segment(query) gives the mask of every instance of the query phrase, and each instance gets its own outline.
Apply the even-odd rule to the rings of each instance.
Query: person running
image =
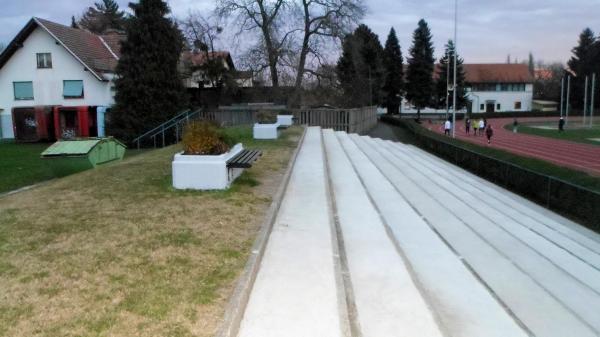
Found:
[[[479,124],[479,135],[483,135],[483,133],[485,129],[485,123],[483,119],[484,118],[480,119]]]
[[[472,127],[474,132],[474,136],[477,136],[478,132],[478,127],[479,123],[475,120],[471,120]]]
[[[468,118],[466,118],[465,122],[465,126],[466,134],[469,135],[470,135],[470,130],[471,120]]]
[[[491,124],[488,124],[485,130],[486,138],[487,136],[488,144],[492,143],[491,142],[491,139],[493,135],[493,130]]]
[[[444,134],[449,136],[450,135],[450,131],[452,126],[452,122],[451,124],[450,120],[446,120],[445,124],[444,125]]]
[[[559,120],[559,125],[558,123],[559,131],[559,132],[563,132],[564,130],[565,121],[563,117],[561,116]]]
[[[518,122],[516,118],[515,118],[513,122],[513,133],[517,133],[518,126]]]

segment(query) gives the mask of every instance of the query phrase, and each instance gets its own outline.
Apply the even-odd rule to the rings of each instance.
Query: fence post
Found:
[[[165,133],[164,124],[162,127],[162,146],[164,149],[165,145]]]

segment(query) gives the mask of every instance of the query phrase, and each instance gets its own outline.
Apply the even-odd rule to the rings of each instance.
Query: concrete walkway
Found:
[[[499,336],[600,336],[600,236],[534,204],[447,163],[412,146],[312,127],[308,129],[294,167],[245,310],[238,336],[274,337],[291,336],[362,336],[366,337],[397,336],[453,336],[460,337]]]

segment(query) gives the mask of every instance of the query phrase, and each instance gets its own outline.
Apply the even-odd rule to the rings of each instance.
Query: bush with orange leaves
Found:
[[[185,126],[182,141],[185,155],[219,155],[229,151],[230,147],[225,135],[219,127],[213,123],[205,121],[192,121]]]

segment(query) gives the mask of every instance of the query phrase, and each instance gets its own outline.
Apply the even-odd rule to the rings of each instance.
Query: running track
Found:
[[[514,133],[511,131],[504,129],[504,126],[513,122],[513,118],[505,118],[501,119],[492,119],[488,120],[494,130],[494,134],[490,145],[487,144],[487,138],[484,136],[473,136],[473,132],[471,129],[471,135],[467,135],[465,129],[464,121],[457,121],[458,127],[456,131],[456,137],[462,140],[477,144],[505,150],[520,155],[544,160],[559,165],[590,173],[594,175],[600,176],[600,146],[573,142],[519,133]],[[443,134],[443,125],[430,125],[424,124],[424,126],[433,131]],[[547,118],[520,118],[518,123],[549,120]]]

